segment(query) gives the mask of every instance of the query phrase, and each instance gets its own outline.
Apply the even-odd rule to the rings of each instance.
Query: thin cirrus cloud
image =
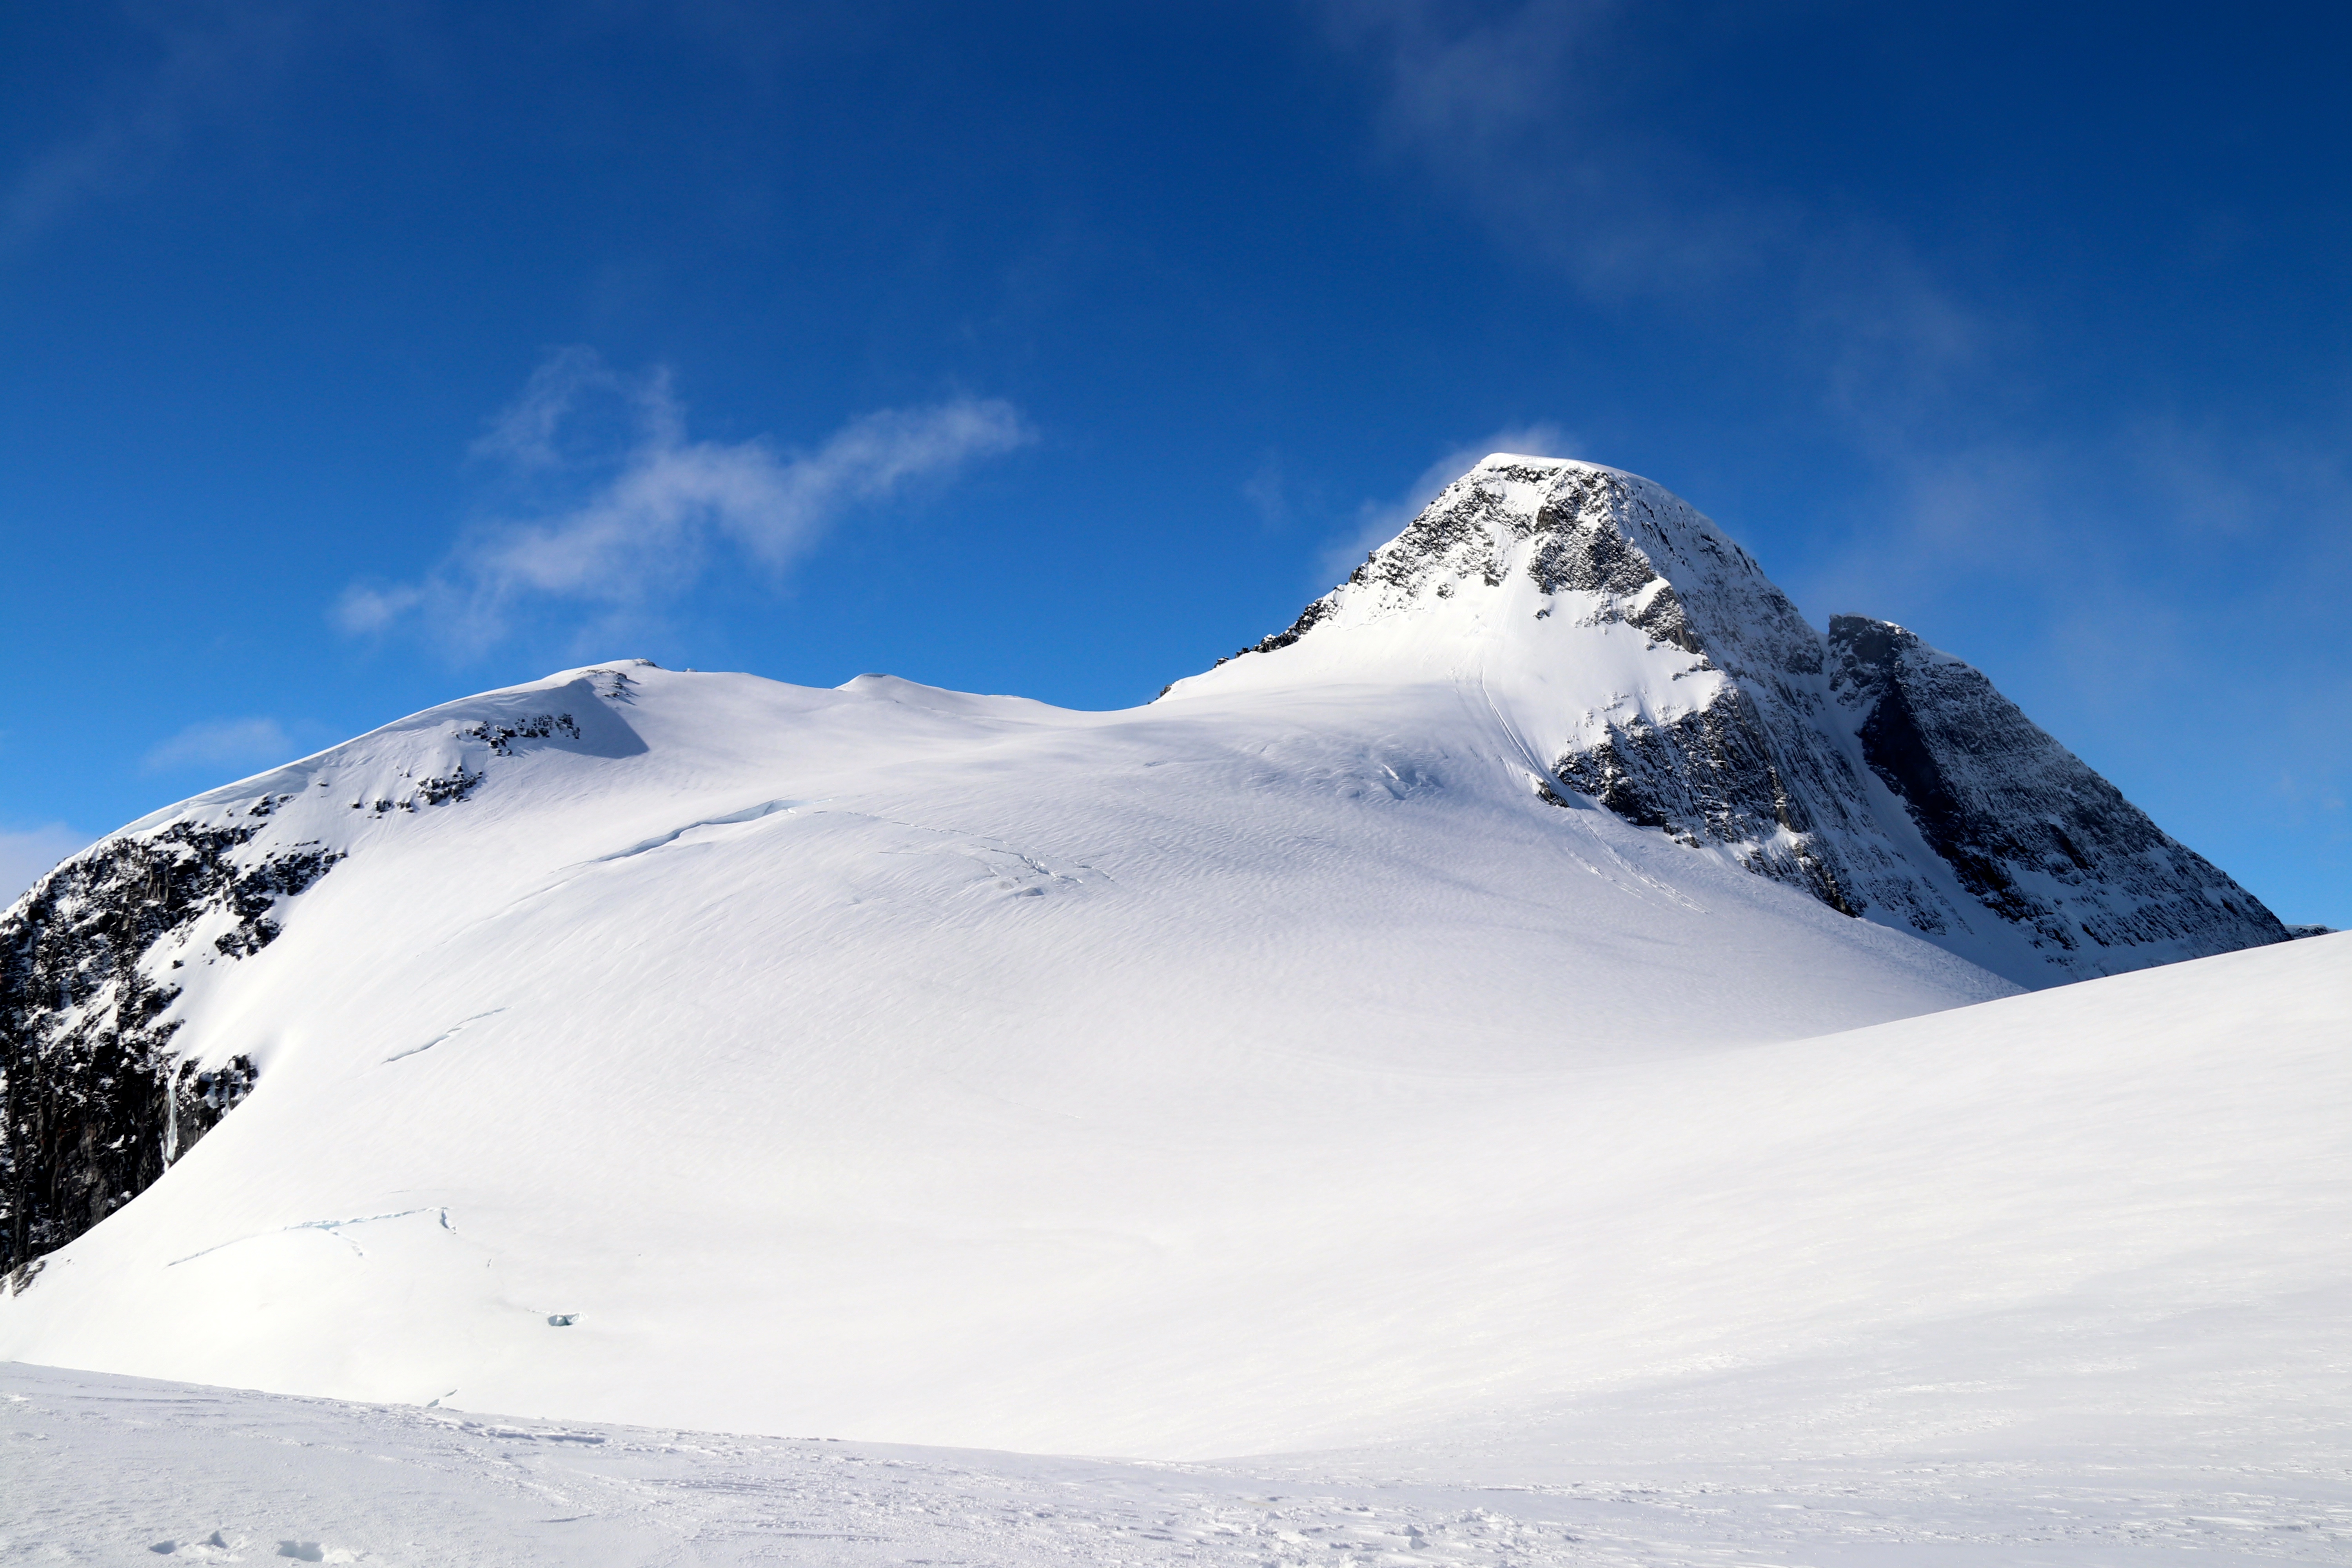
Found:
[[[1506,250],[1539,258],[1599,302],[1646,300],[1724,331],[1726,321],[1778,323],[1778,352],[1811,382],[1866,447],[1902,447],[1908,426],[1940,407],[1955,384],[1980,366],[2009,330],[1934,276],[1902,234],[1864,216],[1820,211],[1791,192],[1758,187],[1677,134],[1641,40],[1647,12],[1617,0],[1521,0],[1468,9],[1438,0],[1307,0],[1333,48],[1374,82],[1380,140],[1482,218]],[[1717,16],[1722,27],[1771,26],[1769,12]]]
[[[95,201],[131,195],[163,174],[187,139],[191,127],[272,93],[329,36],[366,32],[321,7],[306,7],[289,0],[258,0],[247,4],[127,8],[118,20],[145,45],[152,62],[113,81],[82,108],[79,122],[0,178],[0,255],[22,248]]]
[[[261,766],[284,762],[299,753],[299,748],[276,720],[267,718],[240,718],[194,722],[152,748],[142,758],[142,770],[151,773],[200,767]]]
[[[711,566],[715,547],[730,546],[770,570],[786,566],[847,510],[950,476],[974,460],[1008,452],[1035,438],[1018,411],[1003,400],[963,398],[918,407],[876,410],[848,421],[811,451],[782,453],[762,437],[738,442],[691,439],[666,373],[624,375],[583,348],[552,355],[474,449],[503,469],[519,505],[475,529],[421,582],[386,585],[352,584],[339,600],[334,618],[345,632],[366,636],[417,619],[476,649],[498,641],[528,606],[559,602],[618,613],[679,597]]]
[[[1864,512],[1844,514],[1830,558],[1782,568],[1808,601],[1895,613],[1896,589],[1987,591],[1995,580],[2053,576],[2075,549],[2070,531],[2042,525],[2062,477],[2084,466],[2032,428],[2003,425],[1985,412],[2020,384],[2012,355],[2025,327],[1940,279],[1901,229],[1865,212],[1825,210],[1797,191],[1734,176],[1713,149],[1684,132],[1670,110],[1671,53],[1649,37],[1654,15],[1618,0],[1517,0],[1467,9],[1437,0],[1307,0],[1321,15],[1328,41],[1373,82],[1381,143],[1482,220],[1503,248],[1548,265],[1589,299],[1612,307],[1636,300],[1761,355],[1757,372],[1813,406],[1874,479]],[[1735,31],[1776,25],[1772,8],[1709,12],[1707,26]]]
[[[1378,88],[1378,130],[1387,148],[1421,163],[1494,224],[1511,248],[1530,248],[1597,294],[1680,292],[1717,284],[1795,226],[1753,196],[1729,198],[1684,153],[1647,132],[1622,35],[1638,14],[1616,0],[1531,0],[1471,10],[1433,0],[1311,0],[1335,48],[1370,73]]]

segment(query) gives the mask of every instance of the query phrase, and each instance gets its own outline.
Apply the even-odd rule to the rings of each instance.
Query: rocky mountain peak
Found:
[[[1327,628],[1318,647],[1346,640],[1348,658],[1391,665],[1402,643],[1443,660],[1449,641],[1486,639],[1509,623],[1548,622],[1565,610],[1561,625],[1624,626],[1706,668],[1818,671],[1821,640],[1745,550],[1686,501],[1641,476],[1580,461],[1499,453],[1489,456],[1446,488],[1402,533],[1375,551],[1337,588],[1307,606],[1296,622],[1244,652],[1268,653],[1294,646],[1316,628]],[[1380,628],[1374,638],[1346,637],[1347,628]]]
[[[1890,623],[1843,615],[1817,632],[1746,551],[1689,504],[1649,479],[1591,463],[1496,453],[1448,486],[1402,531],[1286,627],[1167,694],[1182,699],[1337,681],[1455,681],[1476,689],[1551,799],[1586,802],[1805,891],[1835,910],[1914,932],[2022,984],[2042,985],[2286,939],[2286,929],[2246,890],[2175,840],[1996,690],[1981,673]]]

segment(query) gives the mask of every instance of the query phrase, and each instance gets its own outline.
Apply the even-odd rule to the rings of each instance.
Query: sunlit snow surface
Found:
[[[158,1183],[0,1302],[0,1353],[26,1362],[381,1403],[352,1406],[10,1367],[5,1550],[24,1558],[417,1562],[2075,1562],[2343,1556],[2352,1348],[2352,936],[2291,942],[2023,995],[1946,954],[1591,809],[1545,804],[1488,710],[1445,683],[1081,714],[866,679],[837,693],[644,668],[573,676],[451,706],[196,803],[349,851],[251,958],[183,961],[191,1052],[252,1054],[262,1086]],[[471,756],[467,731],[563,705],[579,729]],[[373,809],[455,763],[485,775],[466,799]],[[875,1441],[1150,1458],[1121,1465],[871,1447]]]
[[[470,1416],[414,1407],[355,1405],[6,1365],[0,1368],[0,1436],[9,1473],[0,1551],[9,1561],[113,1564],[307,1561],[410,1568],[549,1563],[587,1568],[667,1568],[672,1564],[1292,1564],[1314,1568],[1378,1565],[1691,1564],[2014,1565],[2340,1563],[2352,1548],[2352,1499],[2342,1433],[2268,1426],[2221,1458],[2180,1431],[2037,1432],[2031,1447],[2009,1432],[1785,1458],[1719,1458],[1721,1416],[1753,1414],[1753,1394],[1697,1392],[1718,1418],[1708,1458],[1614,1457],[1623,1439],[1535,1463],[1500,1445],[1430,1453],[1404,1449],[1212,1464],[1145,1464]],[[1979,1391],[1969,1407],[1998,1410],[2001,1397]]]
[[[1554,1194],[1484,1184],[1485,1164],[1423,1170],[1457,1240],[1358,1215],[1341,1230],[1297,1235],[1312,1263],[1252,1293],[1258,1311],[1326,1322],[1368,1387],[1416,1386],[1444,1364],[1412,1342],[1368,1343],[1358,1325],[1368,1302],[1433,1339],[1461,1339],[1491,1376],[1405,1436],[1339,1450],[1225,1461],[1123,1463],[811,1438],[758,1437],[290,1398],[17,1365],[0,1367],[0,1557],[24,1562],[297,1561],[393,1564],[1072,1563],[1465,1564],[1972,1564],[2342,1562],[2352,1557],[2352,1303],[2343,1242],[2352,1214],[2352,937],[2215,958],[1836,1037],[1582,1079],[1587,1114],[1560,1133],[1601,1156],[1557,1155]],[[1179,1392],[1130,1372],[1156,1352],[1116,1324],[1095,1326],[1094,1387],[1008,1387],[1003,1422],[1032,1407],[1085,1411],[1102,1394],[1185,1402],[1136,1416],[1190,1432],[1260,1417],[1230,1379]],[[1235,1363],[1318,1408],[1291,1412],[1305,1426],[1352,1408],[1335,1385],[1292,1378],[1239,1309],[1213,1322]],[[626,1352],[583,1323],[553,1332],[591,1360]],[[746,1361],[802,1353],[787,1332]],[[1494,1139],[1526,1138],[1532,1122],[1500,1119]]]
[[[1494,715],[1451,682],[1211,698],[1097,715],[866,677],[839,691],[642,668],[576,674],[447,706],[177,810],[261,827],[254,850],[320,842],[347,856],[280,911],[284,934],[244,960],[213,954],[204,927],[151,961],[182,992],[175,1049],[257,1063],[260,1087],[159,1181],[0,1302],[0,1355],[282,1392],[616,1420],[1162,1457],[1360,1441],[1494,1399],[1667,1368],[1794,1323],[1837,1322],[1836,1279],[1765,1247],[1712,1259],[1675,1243],[1686,1202],[1739,1184],[1779,1138],[1840,1135],[1860,1107],[1811,1075],[1747,1064],[1741,1048],[1948,1007],[2012,989],[1958,959],[1589,807],[1547,805]],[[1762,1289],[1792,1267],[1798,1296],[1727,1317],[1706,1302],[1727,1279]],[[480,775],[464,798],[418,802],[423,780]],[[1741,1114],[1720,1125],[1692,1107],[1738,1083]],[[1934,1093],[1934,1063],[1885,1092]],[[493,751],[480,734],[539,728]]]
[[[1383,1438],[1246,1460],[1115,1463],[826,1440],[730,1436],[403,1405],[352,1405],[16,1366],[0,1370],[7,1490],[0,1552],[22,1561],[297,1560],[393,1563],[1068,1563],[1953,1564],[2337,1562],[2352,1557],[2352,937],[2328,937],[2205,960],[1821,1038],[1591,1072],[1514,1118],[1490,1103],[1486,1136],[1412,1162],[1430,1201],[1393,1221],[1334,1204],[1295,1233],[1301,1265],[1227,1304],[1188,1296],[1223,1351],[1177,1388],[1129,1320],[1060,1321],[1080,1384],[1006,1386],[997,1415],[1007,1429],[1133,1400],[1136,1430],[1251,1432],[1277,1396],[1298,1428],[1373,1425],[1348,1386],[1434,1394]],[[626,1336],[598,1334],[593,1311],[572,1328],[529,1325],[588,1363],[630,1353]],[[413,1262],[446,1236],[434,1211],[373,1226]],[[727,1348],[750,1375],[805,1352],[791,1331]],[[1306,1342],[1266,1333],[1255,1318],[1325,1326],[1334,1350],[1301,1377]],[[1559,1131],[1547,1156],[1493,1163],[1549,1119]],[[362,1260],[369,1226],[318,1232]],[[873,1304],[903,1322],[919,1301]],[[1368,1313],[1407,1331],[1368,1334]]]

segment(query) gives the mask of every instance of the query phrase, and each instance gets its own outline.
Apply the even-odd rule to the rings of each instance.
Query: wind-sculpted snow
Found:
[[[1644,479],[1581,463],[1498,455],[1479,464],[1290,627],[1168,694],[1376,679],[1471,687],[1525,737],[1542,787],[1588,795],[1625,819],[1806,891],[1830,908],[1912,931],[2026,984],[2045,984],[2284,940],[2286,930],[2245,890],[2162,831],[1964,665],[1930,650],[1899,658],[1886,649],[1923,647],[1902,628],[1841,616],[1825,642],[1742,549],[1688,505]]]

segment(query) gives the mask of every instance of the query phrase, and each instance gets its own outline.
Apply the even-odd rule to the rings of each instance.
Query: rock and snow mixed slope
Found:
[[[2085,1246],[2160,1274],[2204,1231],[2147,1220],[2125,1164],[2077,1163],[2003,1089],[2050,1041],[2004,1058],[1970,1026],[1913,1048],[1787,1044],[2111,969],[2276,941],[2267,911],[2152,826],[1966,668],[1874,622],[1815,634],[1713,525],[1644,481],[1586,466],[1505,458],[1485,462],[1291,631],[1130,712],[1081,713],[864,677],[835,691],[615,664],[448,705],[136,823],[61,868],[10,912],[5,971],[12,1293],[0,1306],[0,1354],[151,1375],[521,1413],[1044,1447],[1191,1453],[1361,1440],[1534,1401],[1915,1331],[1962,1301],[2037,1303],[2079,1288]],[[1939,1207],[1961,1127],[2007,1152]],[[2071,1182],[2087,1230],[2037,1228],[2032,1204]],[[2095,1080],[2141,1047],[2099,1037],[2082,1070]]]
[[[1450,684],[1492,710],[1537,772],[1633,821],[1805,889],[1828,906],[1912,931],[2023,984],[2036,986],[2286,940],[2286,928],[2227,876],[2168,836],[1968,667],[1892,624],[1840,615],[1823,638],[1738,545],[1682,500],[1639,477],[1580,463],[1496,454],[1448,487],[1409,527],[1287,628],[1170,694],[1347,685]]]

